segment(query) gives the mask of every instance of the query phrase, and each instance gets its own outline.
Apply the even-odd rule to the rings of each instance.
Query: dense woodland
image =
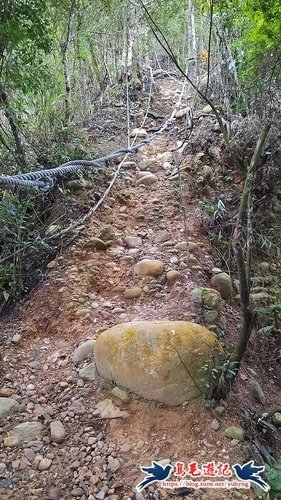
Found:
[[[218,168],[215,199],[208,197],[195,175],[191,182],[194,198],[200,209],[213,254],[219,266],[231,275],[237,291],[236,306],[241,313],[242,324],[236,343],[217,373],[213,372],[211,399],[218,401],[231,391],[253,331],[259,336],[258,347],[274,357],[275,371],[280,374],[281,292],[281,200],[280,196],[281,128],[281,4],[279,0],[96,0],[2,0],[0,7],[0,173],[5,176],[53,168],[73,160],[92,160],[127,146],[136,102],[147,106],[158,74],[165,74],[186,84],[184,98],[188,95],[189,117],[185,119],[179,140],[187,142],[186,154],[195,154],[204,151],[212,167]],[[81,182],[81,172],[56,180],[54,187],[44,191],[34,188],[0,186],[0,304],[3,315],[12,314],[13,309],[44,277],[46,266],[63,246],[71,245],[71,231],[67,241],[58,237],[48,241],[48,228],[52,223],[58,232],[83,214],[85,200],[74,206],[69,182]],[[281,485],[280,464],[276,459],[272,436],[279,432],[269,419],[260,424],[269,444],[268,458],[275,494],[269,498],[280,498]],[[123,107],[123,134],[111,130],[114,140],[102,145],[103,123],[109,110]],[[216,123],[216,132],[201,121],[200,110],[207,106]],[[106,172],[82,174],[97,183],[107,181]],[[260,294],[258,304],[251,301],[251,294]],[[279,397],[272,416],[281,404]]]

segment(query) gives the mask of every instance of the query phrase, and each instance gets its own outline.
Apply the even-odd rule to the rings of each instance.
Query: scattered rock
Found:
[[[12,337],[11,341],[12,343],[17,344],[21,341],[22,336],[20,334],[16,334]]]
[[[228,438],[233,439],[240,441],[242,441],[244,438],[244,431],[241,427],[237,427],[233,426],[225,429],[225,434]]]
[[[15,400],[11,398],[1,397],[0,398],[0,419],[5,418],[15,411],[19,408],[19,403]]]
[[[158,179],[156,175],[152,174],[148,175],[146,175],[143,177],[137,180],[137,186],[140,185],[149,186],[153,184],[158,181]]]
[[[164,269],[164,262],[157,260],[143,259],[135,265],[134,269],[134,273],[140,276],[155,276],[155,277],[159,276],[163,273]]]
[[[281,427],[281,414],[280,412],[276,412],[272,417],[272,419],[273,423],[279,427]]]
[[[4,439],[4,447],[10,447],[10,448],[18,446],[20,444],[20,440],[18,436],[9,436],[5,438]]]
[[[219,292],[217,290],[209,288],[201,287],[197,287],[191,292],[192,296],[195,300],[200,300],[203,307],[207,309],[214,310],[219,312],[220,311],[221,303],[221,296]]]
[[[218,291],[221,295],[221,296],[224,300],[228,300],[231,296],[232,292],[232,285],[230,276],[226,273],[225,272],[222,272],[214,274],[213,275],[210,281],[211,287]]]
[[[82,488],[78,487],[71,489],[71,495],[74,497],[82,497],[84,494],[84,490]]]
[[[82,380],[87,381],[92,381],[96,379],[96,366],[94,362],[86,366],[79,370],[79,376]]]
[[[127,236],[123,238],[123,240],[125,244],[128,248],[134,248],[138,247],[142,245],[142,240],[140,237],[132,236]]]
[[[256,380],[252,380],[251,383],[252,388],[255,395],[258,400],[261,404],[265,404],[266,400],[264,391],[262,387],[258,381]]]
[[[183,251],[187,251],[188,249],[188,243],[185,241],[181,241],[183,242],[179,242],[175,245],[175,249]]]
[[[65,429],[61,421],[59,420],[54,420],[56,421],[52,421],[50,425],[51,441],[56,443],[60,443],[64,441],[65,437],[66,434]]]
[[[218,431],[220,427],[220,425],[217,419],[213,419],[211,423],[211,427],[214,431]]]
[[[118,459],[110,456],[108,458],[108,464],[107,468],[110,472],[114,473],[115,472],[119,469],[120,465],[120,463]]]
[[[117,398],[126,403],[128,403],[130,400],[130,396],[127,391],[117,386],[115,387],[114,387],[112,391],[111,390],[113,396]]]
[[[77,317],[83,316],[81,317],[86,316],[92,312],[90,308],[78,308],[75,312],[75,316],[79,316]]]
[[[145,138],[147,137],[147,131],[145,129],[141,128],[135,128],[131,131],[130,136],[130,137],[134,137]]]
[[[212,111],[212,109],[210,105],[206,105],[202,110],[202,113],[211,113]]]
[[[142,293],[142,289],[139,287],[134,287],[132,288],[126,289],[124,293],[125,298],[130,299],[134,299],[139,297]]]
[[[209,360],[213,349],[222,349],[214,334],[205,328],[195,324],[181,321],[152,322],[148,321],[121,324],[107,330],[100,335],[96,341],[95,348],[95,359],[98,372],[103,378],[112,380],[116,383],[142,396],[147,399],[161,402],[171,406],[178,405],[193,398],[205,393],[204,377],[201,369]],[[188,366],[188,374],[185,367]]]
[[[15,427],[9,432],[10,436],[19,438],[20,442],[27,442],[35,440],[42,432],[43,430],[43,426],[40,422],[34,421],[29,421],[20,424]]]
[[[97,412],[103,418],[113,418],[124,417],[124,418],[128,416],[128,413],[120,410],[120,409],[113,404],[111,399],[106,399],[96,404]]]
[[[166,273],[167,282],[172,283],[181,279],[182,278],[182,274],[179,271],[175,270],[171,270]]]
[[[96,249],[96,250],[100,251],[104,251],[106,250],[108,246],[106,242],[105,242],[99,238],[95,237],[94,237],[87,241],[87,243],[83,246],[86,248]]]
[[[101,227],[98,231],[96,235],[96,237],[104,242],[109,242],[113,240],[115,236],[115,230],[113,226],[109,224]]]
[[[94,352],[94,348],[95,340],[91,339],[83,343],[75,350],[73,355],[72,358],[73,362],[75,363],[79,362],[83,360],[87,357]]]
[[[49,469],[53,461],[47,458],[42,458],[39,463],[38,466],[39,471],[44,471]]]

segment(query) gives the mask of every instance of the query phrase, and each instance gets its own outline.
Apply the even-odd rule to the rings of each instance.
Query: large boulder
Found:
[[[178,405],[193,398],[205,395],[206,385],[206,370],[202,369],[207,365],[214,351],[222,351],[222,347],[212,332],[201,326],[193,323],[181,321],[145,321],[133,323],[126,323],[115,326],[103,332],[96,341],[94,350],[97,369],[100,376],[128,389],[149,400],[154,400],[172,406]]]

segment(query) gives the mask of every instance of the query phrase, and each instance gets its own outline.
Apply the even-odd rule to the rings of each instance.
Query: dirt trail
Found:
[[[214,266],[208,251],[208,243],[202,231],[195,204],[188,197],[188,189],[184,194],[187,208],[189,241],[197,244],[193,254],[200,263],[200,270],[190,270],[184,263],[183,254],[174,248],[176,243],[184,240],[184,226],[180,206],[177,179],[171,180],[165,172],[157,172],[158,182],[149,187],[137,186],[136,168],[126,170],[124,177],[119,179],[110,196],[73,245],[56,258],[46,280],[32,295],[22,308],[17,320],[10,321],[6,327],[7,335],[21,334],[19,342],[6,345],[3,357],[4,378],[1,395],[16,398],[20,404],[20,410],[2,422],[2,437],[18,423],[36,420],[42,422],[44,427],[43,437],[21,447],[9,448],[0,445],[0,461],[6,465],[0,476],[0,481],[11,480],[0,491],[0,498],[17,500],[91,498],[116,500],[134,497],[133,488],[143,477],[139,469],[141,465],[149,465],[151,460],[170,459],[172,464],[177,461],[205,463],[214,461],[235,463],[244,459],[246,452],[245,445],[228,439],[224,434],[225,427],[240,424],[235,414],[226,410],[217,432],[212,429],[213,413],[200,402],[192,401],[186,407],[170,408],[134,397],[130,403],[123,403],[112,396],[110,387],[98,387],[91,382],[83,382],[78,376],[78,370],[88,363],[89,359],[75,365],[72,360],[73,352],[78,345],[88,339],[94,338],[103,330],[115,324],[127,321],[150,319],[201,320],[190,299],[190,291],[197,286],[208,285],[208,271]],[[169,285],[164,278],[148,279],[142,283],[144,292],[137,300],[124,299],[124,290],[139,283],[133,273],[134,264],[143,257],[156,258],[165,261],[165,271],[174,269],[182,271],[182,280]],[[106,252],[96,252],[85,246],[102,224],[110,224],[117,230],[114,242]],[[108,397],[128,414],[127,418],[102,420],[93,415],[97,403]],[[174,147],[170,134],[166,133],[141,151],[137,161],[171,151]],[[189,492],[188,498],[212,499],[231,498],[254,498],[251,492],[199,490]],[[161,83],[162,95],[158,95],[166,114],[172,107],[176,88],[173,83],[163,79]],[[66,439],[60,444],[50,443],[49,423],[57,419],[62,421],[66,431]],[[166,498],[172,493],[153,485],[142,494],[146,498]],[[129,235],[142,237],[142,247],[135,249],[125,248],[122,237]],[[38,455],[51,460],[50,468],[42,473],[37,469]],[[108,457],[119,460],[115,470],[108,468]]]

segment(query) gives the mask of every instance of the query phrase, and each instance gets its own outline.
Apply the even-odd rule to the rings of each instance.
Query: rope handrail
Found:
[[[174,121],[174,112],[166,121],[162,127],[149,136],[149,137],[130,147],[120,149],[106,156],[92,160],[73,160],[51,169],[43,169],[22,174],[8,175],[0,175],[0,185],[13,186],[31,187],[46,191],[50,190],[54,185],[54,179],[60,176],[79,171],[85,170],[89,168],[102,168],[110,161],[126,155],[136,154],[140,148],[148,144],[165,131]]]

